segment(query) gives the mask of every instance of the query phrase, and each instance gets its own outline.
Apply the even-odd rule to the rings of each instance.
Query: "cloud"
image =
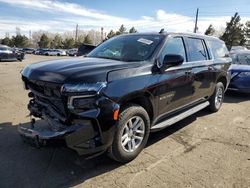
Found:
[[[0,0],[0,2],[12,5],[12,6],[29,8],[43,11],[52,12],[58,12],[85,17],[89,17],[92,18],[106,20],[104,19],[120,20],[124,18],[122,18],[117,17],[113,16],[91,9],[86,8],[83,6],[74,3],[62,2],[55,0]]]
[[[138,19],[132,19],[111,15],[102,11],[94,10],[78,4],[53,0],[0,0],[0,3],[3,3],[29,11],[39,11],[47,15],[43,17],[34,19],[31,17],[27,18],[23,17],[22,19],[13,17],[0,17],[0,38],[7,32],[14,34],[16,27],[20,27],[22,32],[26,34],[30,31],[35,31],[40,29],[52,32],[56,32],[73,31],[77,23],[81,29],[96,29],[100,30],[100,27],[104,27],[105,32],[107,32],[111,29],[117,30],[121,24],[124,24],[128,29],[133,26],[140,32],[154,31],[158,31],[162,28],[164,28],[168,31],[185,32],[192,32],[194,27],[194,18],[192,17],[186,16],[179,14],[167,12],[161,9],[156,11],[154,16],[141,15]],[[210,24],[213,24],[215,28],[221,29],[221,27],[226,27],[226,21],[230,21],[230,16],[221,16],[217,17],[200,17],[198,23],[199,31],[203,33]],[[249,17],[245,17],[241,19],[244,21],[249,20]]]

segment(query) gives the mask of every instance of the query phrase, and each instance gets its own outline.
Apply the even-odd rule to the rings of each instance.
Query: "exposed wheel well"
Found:
[[[131,103],[129,104],[133,103],[131,104],[136,104],[143,107],[147,112],[149,116],[151,122],[152,122],[154,114],[153,109],[153,107],[149,99],[145,96],[139,96],[141,97],[136,97],[128,100],[124,100],[120,105],[121,105],[121,109],[122,108],[128,104]]]

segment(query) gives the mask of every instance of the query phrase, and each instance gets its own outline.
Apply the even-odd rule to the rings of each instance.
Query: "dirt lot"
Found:
[[[38,61],[55,58],[56,57],[46,57],[27,55],[25,62],[0,62],[0,175],[0,187],[67,187],[71,186],[82,187],[202,187],[250,187],[250,96],[235,94],[227,94],[224,105],[218,113],[211,114],[204,110],[160,132],[151,135],[147,146],[139,156],[138,158],[128,164],[124,165],[114,162],[105,156],[100,156],[90,160],[85,160],[79,157],[73,152],[65,148],[52,148],[36,149],[21,142],[16,129],[18,124],[24,124],[29,122],[28,113],[26,106],[28,101],[27,94],[23,89],[20,77],[20,70],[27,64]]]

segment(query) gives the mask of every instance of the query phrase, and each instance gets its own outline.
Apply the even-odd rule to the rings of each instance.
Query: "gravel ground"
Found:
[[[133,161],[127,164],[122,165],[111,160],[104,155],[92,159],[86,160],[78,156],[73,152],[65,148],[58,148],[48,147],[40,149],[36,149],[22,142],[17,132],[17,124],[25,124],[29,122],[28,113],[26,106],[28,102],[27,92],[23,90],[22,83],[20,77],[20,70],[26,65],[35,62],[50,59],[59,58],[57,57],[47,57],[28,55],[23,62],[0,62],[0,178],[0,187],[67,187],[71,186],[82,187],[202,187],[250,187],[250,95],[242,95],[235,93],[230,93],[226,95],[224,103],[221,110],[217,113],[212,114],[204,110],[160,132],[151,134],[147,146],[139,156]]]

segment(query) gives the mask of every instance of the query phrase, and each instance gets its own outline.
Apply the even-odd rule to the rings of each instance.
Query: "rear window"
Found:
[[[209,47],[210,45],[211,52],[212,52],[215,59],[218,58],[222,58],[227,56],[228,54],[228,50],[224,42],[219,41],[215,40],[210,40],[209,42],[208,40]]]
[[[246,65],[250,65],[250,54],[238,54],[240,55],[236,55],[233,59],[232,57],[233,61],[233,64],[239,64]]]
[[[205,45],[203,39],[193,38],[187,38],[188,46],[189,57],[189,61],[200,61],[207,60],[208,58]]]
[[[87,54],[92,51],[95,47],[95,46],[81,45],[78,50],[78,55],[83,55]]]

